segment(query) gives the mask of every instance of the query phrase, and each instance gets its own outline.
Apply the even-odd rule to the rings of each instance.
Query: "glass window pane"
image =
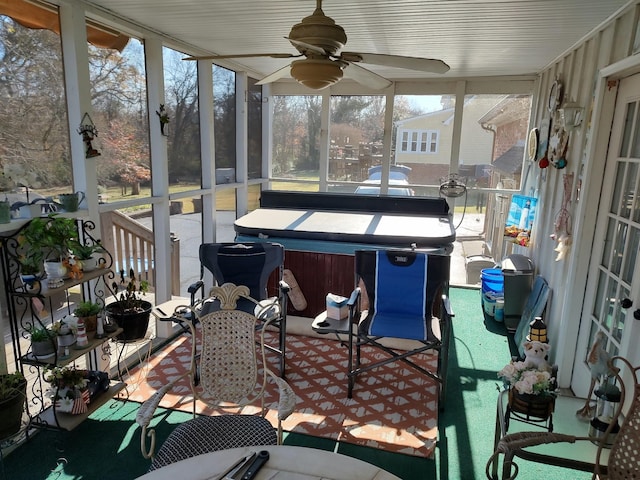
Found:
[[[608,280],[608,284],[606,292],[605,301],[606,302],[604,306],[605,308],[604,316],[601,321],[607,332],[610,332],[613,324],[614,314],[615,309],[617,304],[617,283],[611,276]]]
[[[614,243],[614,238],[616,223],[615,219],[609,217],[606,235],[604,241],[604,245],[600,265],[604,267],[604,268],[608,268],[612,250]]]
[[[262,85],[256,85],[257,80],[250,78],[248,80],[249,85],[248,90],[248,179],[262,178],[262,172]]]
[[[455,97],[450,95],[397,95],[394,100],[394,133],[392,137],[392,165],[409,167],[408,180],[415,195],[437,195],[437,188],[440,184],[440,178],[449,174],[449,169],[451,146],[451,136],[455,103]]]
[[[613,254],[611,260],[610,270],[613,274],[619,275],[621,271],[621,267],[623,259],[626,237],[628,226],[623,223],[617,222],[616,227],[616,236],[614,242]]]
[[[629,162],[627,167],[627,171],[625,175],[625,182],[624,189],[622,193],[622,204],[620,208],[620,215],[624,218],[630,218],[635,195],[636,193],[636,188],[638,169],[637,164]]]
[[[635,112],[637,107],[637,102],[632,102],[627,104],[627,108],[625,118],[625,122],[624,126],[623,133],[619,155],[621,157],[627,157],[629,154],[629,146],[631,142],[631,133],[635,116]]]
[[[619,209],[623,207],[622,195],[625,193],[623,188],[625,176],[625,168],[627,163],[622,161],[618,161],[616,167],[616,174],[615,185],[613,191],[611,203],[610,208],[610,213],[617,214]]]
[[[640,230],[636,227],[631,227],[629,243],[625,251],[626,251],[624,265],[624,270],[621,278],[626,282],[630,284],[632,281],[636,263],[638,252],[640,248]]]
[[[132,37],[123,52],[89,47],[90,74],[92,90],[94,117],[99,132],[96,145],[102,148],[102,154],[96,163],[99,184],[108,188],[106,193],[109,203],[127,197],[151,197],[151,177],[149,149],[149,131],[147,119],[147,102],[144,45],[138,40]]]
[[[604,299],[604,291],[607,279],[607,275],[604,271],[600,270],[599,272],[598,279],[597,293],[594,299],[594,304],[593,309],[591,313],[600,323],[602,316],[603,305]]]
[[[385,107],[385,99],[381,96],[332,96],[330,104],[330,133],[329,180],[359,182],[366,181],[369,177],[369,167],[382,164],[383,138],[383,127]],[[412,135],[406,137],[405,144],[412,148],[417,148],[418,138]],[[356,186],[331,186],[331,190],[354,192]]]
[[[0,47],[2,54],[0,65],[0,140],[2,151],[0,158],[0,173],[5,173],[0,188],[10,201],[31,201],[42,196],[50,196],[71,191],[72,175],[67,114],[60,37],[52,31],[25,28],[8,17],[0,15]]]
[[[287,189],[286,180],[304,180],[318,182],[319,178],[319,156],[321,96],[272,96],[270,100],[273,101],[273,141],[272,164],[272,177],[285,180],[285,182],[277,184],[277,187]],[[288,187],[295,189],[301,188],[306,190],[305,183],[291,182]],[[308,188],[318,190],[317,184]]]
[[[620,342],[622,338],[622,334],[624,329],[625,319],[627,311],[621,308],[620,301],[625,298],[630,298],[630,291],[622,286],[615,307],[615,317],[613,325],[612,334],[615,339]]]
[[[164,47],[163,52],[164,69],[165,109],[170,119],[165,133],[167,137],[169,188],[170,192],[174,192],[201,186],[201,178],[200,135],[198,97],[197,62],[185,62],[183,53]]]
[[[214,113],[215,159],[216,173],[215,184],[236,183],[236,76],[235,72],[213,64]]]

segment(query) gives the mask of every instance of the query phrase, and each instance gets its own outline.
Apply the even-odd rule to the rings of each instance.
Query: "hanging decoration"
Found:
[[[571,202],[571,195],[574,176],[574,172],[563,175],[563,197],[560,210],[556,216],[554,233],[550,237],[558,243],[554,251],[558,254],[555,260],[560,261],[564,259],[569,252],[572,242],[572,219],[569,210]]]
[[[569,137],[568,133],[559,122],[554,122],[551,135],[549,141],[549,147],[547,157],[551,165],[558,169],[562,169],[566,167],[567,163],[566,158]]]
[[[156,110],[156,114],[158,115],[160,123],[161,134],[164,136],[168,135],[168,130],[167,132],[166,126],[170,121],[170,119],[167,112],[166,111],[165,106],[164,104],[160,104],[159,110]]]
[[[82,137],[83,141],[85,144],[85,158],[90,158],[102,155],[93,147],[92,142],[98,134],[97,129],[91,118],[88,113],[85,113],[82,119],[81,124],[77,131]]]

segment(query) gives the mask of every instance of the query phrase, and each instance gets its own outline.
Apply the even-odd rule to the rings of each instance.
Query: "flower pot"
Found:
[[[60,261],[48,260],[44,262],[44,268],[48,278],[64,278],[67,273],[67,267]]]
[[[115,302],[106,306],[105,310],[110,320],[116,323],[124,331],[117,336],[117,340],[124,341],[133,341],[142,339],[145,337],[148,327],[150,314],[152,309],[152,304],[147,301],[140,301],[141,311],[127,312],[123,312],[119,307],[119,302]]]
[[[555,406],[555,396],[551,394],[540,394],[536,395],[530,394],[521,394],[515,388],[510,388],[508,396],[508,405],[506,414],[507,418],[507,427],[510,416],[524,422],[532,424],[541,424],[547,428],[550,432],[553,431],[552,417]]]
[[[80,260],[81,267],[83,271],[87,272],[95,270],[98,266],[98,259],[99,259],[98,255],[91,255],[88,259],[84,259]]]
[[[53,337],[47,340],[37,341],[31,343],[32,351],[33,356],[37,358],[48,358],[52,356],[56,353],[57,349],[57,337]]]
[[[92,316],[88,316],[78,317],[79,322],[81,319],[83,323],[84,323],[86,334],[96,332],[97,328],[97,315],[90,315]]]
[[[6,438],[18,432],[21,426],[25,403],[27,381],[23,380],[17,388],[18,391],[4,399],[0,401],[0,439]]]

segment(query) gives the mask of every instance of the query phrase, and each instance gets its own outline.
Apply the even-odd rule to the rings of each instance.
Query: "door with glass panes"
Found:
[[[597,332],[604,332],[607,339],[607,351],[613,355],[619,354],[626,357],[635,365],[640,364],[640,350],[637,345],[640,338],[640,264],[638,257],[640,243],[640,74],[621,80],[617,98],[605,172],[605,176],[597,220],[597,224],[587,286],[572,380],[572,388],[579,395],[586,395],[591,377],[585,359]]]

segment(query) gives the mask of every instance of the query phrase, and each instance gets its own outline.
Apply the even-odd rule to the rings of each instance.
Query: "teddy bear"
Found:
[[[524,365],[535,367],[540,370],[544,370],[551,371],[551,367],[547,361],[547,356],[550,349],[550,345],[537,341],[528,341],[523,344],[524,348],[524,354],[525,356]]]

